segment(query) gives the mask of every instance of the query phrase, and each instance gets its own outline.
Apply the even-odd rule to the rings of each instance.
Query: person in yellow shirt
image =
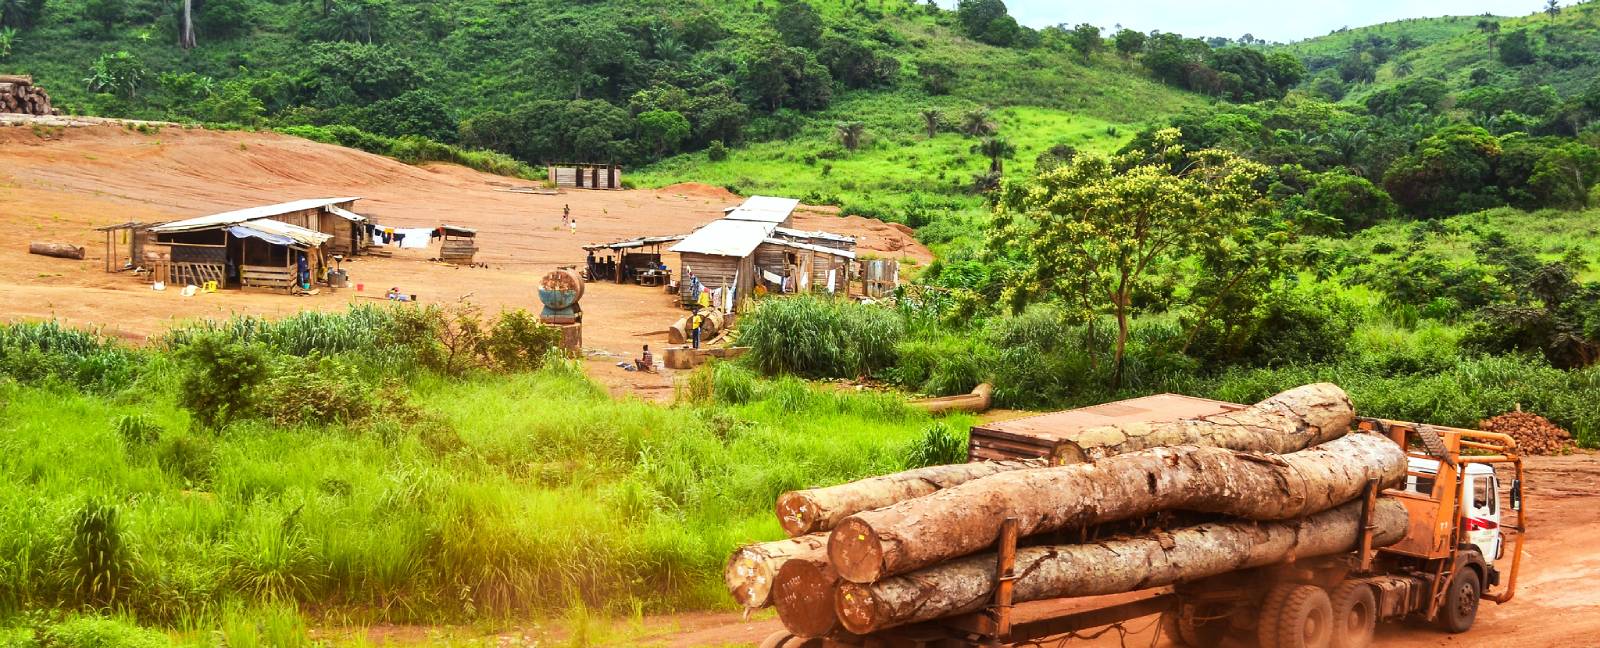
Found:
[[[689,326],[692,344],[692,348],[696,349],[700,348],[701,336],[702,329],[704,322],[704,317],[701,311],[697,311],[690,317]]]

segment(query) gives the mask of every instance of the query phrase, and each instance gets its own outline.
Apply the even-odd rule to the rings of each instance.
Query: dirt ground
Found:
[[[175,321],[242,313],[278,317],[303,310],[335,310],[382,297],[391,286],[416,295],[426,304],[467,299],[492,313],[503,308],[538,308],[536,281],[557,266],[583,263],[582,245],[644,236],[686,233],[716,218],[743,199],[715,186],[684,184],[657,190],[599,191],[569,190],[553,196],[507,191],[532,184],[445,164],[410,166],[380,156],[271,133],[219,132],[169,126],[149,135],[113,124],[63,129],[0,125],[0,219],[11,231],[0,249],[0,293],[6,296],[5,320],[56,318],[72,324],[101,326],[107,333],[138,341],[161,332]],[[164,221],[304,198],[360,195],[353,209],[382,224],[406,228],[446,223],[477,228],[482,268],[458,268],[428,261],[436,250],[394,250],[393,258],[359,257],[343,265],[364,289],[299,297],[234,291],[184,298],[177,291],[155,292],[129,274],[104,272],[104,237],[92,228],[130,221]],[[591,373],[615,390],[633,390],[647,397],[670,393],[670,378],[626,373],[611,364],[636,356],[642,344],[666,345],[666,328],[682,314],[663,289],[594,282],[584,293],[585,345],[592,354]],[[902,226],[856,217],[841,218],[830,208],[801,207],[794,226],[856,236],[861,252],[926,264],[933,256]],[[88,259],[75,261],[28,255],[29,241],[67,242],[87,248]],[[568,204],[579,224],[575,235],[562,228],[562,208]],[[676,275],[676,257],[665,259]]]

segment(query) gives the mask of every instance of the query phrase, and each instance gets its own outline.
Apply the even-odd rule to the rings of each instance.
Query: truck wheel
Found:
[[[1345,582],[1338,586],[1330,596],[1333,622],[1333,633],[1332,644],[1333,648],[1366,648],[1371,645],[1374,636],[1377,618],[1376,599],[1371,586],[1360,582]]]
[[[1333,631],[1333,616],[1331,604],[1326,591],[1314,585],[1297,585],[1288,592],[1275,619],[1263,618],[1260,622],[1264,624],[1272,623],[1276,625],[1276,644],[1270,648],[1330,648]]]
[[[1476,571],[1464,568],[1457,571],[1452,578],[1444,602],[1435,621],[1440,628],[1449,633],[1463,633],[1470,629],[1474,622],[1480,599],[1481,585]]]
[[[792,642],[798,645],[800,641],[797,637],[786,631],[778,631],[767,637],[759,644],[759,648],[783,648]]]
[[[1300,584],[1287,582],[1274,585],[1262,599],[1260,610],[1257,620],[1257,637],[1260,648],[1278,648],[1280,642],[1278,636],[1279,625],[1277,621],[1291,593],[1297,588]]]

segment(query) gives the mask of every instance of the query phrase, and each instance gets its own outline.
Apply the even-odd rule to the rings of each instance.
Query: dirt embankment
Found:
[[[583,263],[582,244],[641,236],[686,233],[714,219],[743,199],[715,186],[687,183],[656,190],[618,191],[571,190],[552,195],[508,191],[529,183],[444,164],[409,166],[381,156],[272,133],[218,132],[172,126],[138,129],[106,124],[71,127],[0,126],[0,220],[17,232],[0,249],[0,289],[8,298],[4,318],[57,318],[137,340],[160,332],[175,320],[245,313],[279,316],[307,309],[336,310],[396,287],[432,303],[469,299],[491,313],[503,308],[536,308],[538,277],[557,266]],[[428,251],[403,249],[390,258],[362,257],[345,263],[353,280],[366,290],[304,297],[228,292],[183,299],[173,291],[158,294],[128,275],[104,273],[104,238],[92,228],[121,222],[174,220],[250,206],[325,196],[361,196],[354,209],[382,224],[405,227],[450,223],[479,229],[479,256],[490,268],[454,268],[428,262]],[[630,358],[645,343],[665,344],[665,328],[681,314],[662,289],[595,283],[585,293],[586,345]],[[927,262],[932,256],[904,231],[871,219],[839,218],[810,212],[797,216],[796,226],[858,236],[862,253]],[[88,260],[71,261],[27,255],[29,240],[62,241],[89,248]],[[563,207],[569,207],[578,224],[576,235],[562,226]]]

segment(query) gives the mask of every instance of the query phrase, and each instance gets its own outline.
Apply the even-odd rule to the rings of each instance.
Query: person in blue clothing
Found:
[[[302,289],[307,290],[311,290],[311,279],[307,254],[300,253],[297,258],[297,280]]]

